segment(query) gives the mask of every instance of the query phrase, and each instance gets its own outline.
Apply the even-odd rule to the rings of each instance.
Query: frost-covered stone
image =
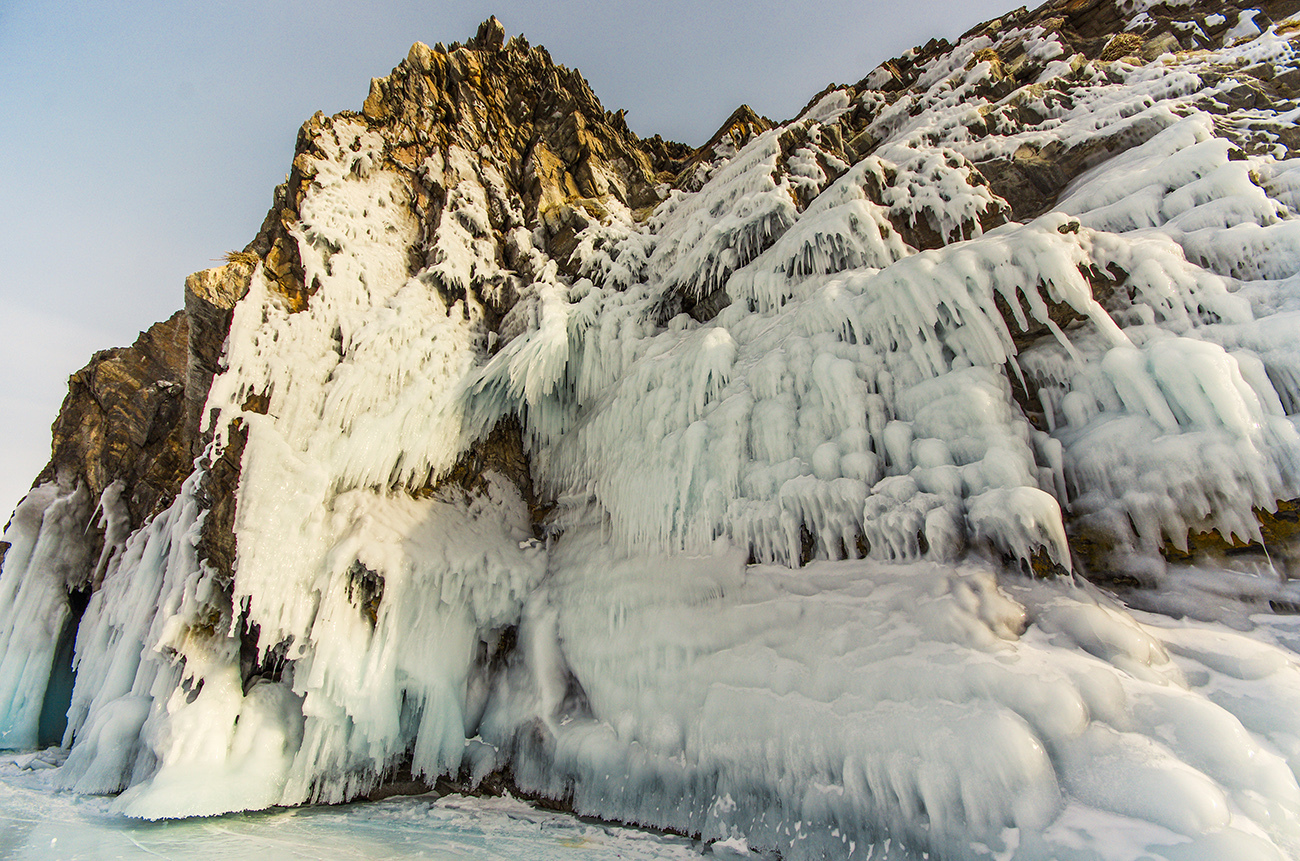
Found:
[[[1300,175],[1292,151],[1300,62],[1292,7],[1106,2],[1025,9],[882,65],[854,86],[830,86],[787,123],[738,110],[704,148],[637,139],[573,73],[490,20],[467,46],[415,46],[390,76],[373,81],[362,112],[309,119],[263,231],[223,266],[192,277],[163,362],[129,352],[91,367],[135,369],[92,409],[64,411],[86,440],[131,438],[124,457],[63,456],[15,515],[0,576],[0,740],[31,747],[56,697],[60,643],[77,634],[61,784],[84,793],[117,793],[121,812],[152,819],[360,797],[393,780],[511,788],[568,803],[577,811],[801,857],[1283,858],[1300,851],[1300,686],[1293,609],[1299,492]],[[138,506],[160,440],[187,459]]]

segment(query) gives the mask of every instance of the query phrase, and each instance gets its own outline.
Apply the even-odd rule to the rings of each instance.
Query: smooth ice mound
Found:
[[[1104,841],[1107,819],[1127,819],[1157,857],[1281,857],[1260,829],[1294,852],[1300,791],[1290,762],[1272,736],[1248,733],[1242,720],[1259,725],[1258,700],[1219,694],[1258,682],[1294,701],[1300,676],[1293,653],[1217,626],[1135,618],[1117,603],[1086,587],[1013,578],[999,586],[993,568],[978,564],[815,562],[797,572],[780,566],[748,566],[734,553],[711,557],[613,558],[594,529],[573,539],[555,561],[557,573],[530,603],[521,635],[557,665],[536,664],[484,722],[484,739],[511,738],[520,711],[532,710],[550,731],[541,739],[515,737],[508,753],[522,785],[544,792],[572,791],[578,808],[601,808],[620,818],[684,827],[714,840],[742,834],[755,846],[789,845],[798,857],[856,857],[851,842],[879,844],[887,837],[954,857],[1074,857],[1071,834]],[[562,683],[568,673],[584,684],[580,703]]]
[[[859,89],[833,88],[794,121],[718,147],[649,213],[607,195],[572,232],[572,256],[553,259],[491,148],[445,143],[417,167],[443,198],[434,225],[422,224],[383,135],[355,114],[321,121],[299,168],[310,174],[292,233],[310,296],[297,308],[259,263],[238,306],[205,412],[214,439],[173,504],[128,535],[120,492],[42,485],[15,512],[0,584],[0,742],[34,747],[58,646],[75,632],[76,676],[57,783],[83,793],[118,793],[114,809],[149,820],[351,799],[394,779],[502,781],[592,814],[798,858],[1278,859],[1300,855],[1300,624],[1266,611],[1300,605],[1285,552],[1270,557],[1261,517],[1300,495],[1300,170],[1249,125],[1269,118],[1206,110],[1207,79],[1248,62],[1296,66],[1293,44],[1273,26],[1235,47],[1137,65],[1069,57],[1048,28],[970,36],[928,63],[908,91],[888,98],[884,66]],[[1104,154],[1037,217],[1014,223],[979,166],[1050,145],[1100,142]],[[242,443],[233,573],[202,559],[206,476],[224,449]],[[1004,104],[980,95],[997,71],[989,55],[1016,42],[1042,72]],[[486,439],[504,427],[518,430],[526,481],[485,462]],[[1174,562],[1208,531],[1259,555]],[[849,163],[839,118],[866,111],[871,154]],[[94,592],[77,622],[65,597],[90,570]],[[1024,104],[1033,120],[997,132],[997,113]],[[1089,576],[1140,586],[1121,599],[1088,583]],[[488,291],[518,294],[499,320]],[[97,560],[86,526],[94,519],[107,537]],[[467,462],[473,481],[443,480]]]

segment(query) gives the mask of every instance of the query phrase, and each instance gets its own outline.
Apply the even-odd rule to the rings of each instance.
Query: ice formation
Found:
[[[591,166],[581,215],[544,198],[533,223],[498,152],[460,140],[440,143],[412,170],[442,201],[422,210],[382,131],[358,114],[321,121],[294,168],[310,177],[291,228],[307,298],[290,303],[267,262],[256,262],[204,410],[210,442],[174,503],[132,532],[116,485],[96,503],[82,487],[38,486],[12,518],[0,587],[0,744],[34,747],[58,644],[77,632],[61,785],[86,793],[118,793],[117,810],[151,820],[354,798],[397,776],[478,783],[505,774],[518,790],[569,802],[576,811],[802,858],[1286,858],[1300,853],[1300,635],[1266,611],[1296,607],[1291,551],[1262,520],[1300,495],[1300,172],[1280,134],[1300,110],[1235,107],[1227,72],[1267,64],[1271,75],[1297,74],[1296,24],[1248,10],[1192,22],[1225,33],[1217,50],[1101,60],[1067,52],[1049,19],[974,31],[956,45],[921,56],[906,87],[887,64],[853,87],[831,88],[790,123],[718,139],[650,211],[634,209],[615,175]],[[1023,220],[982,175],[1053,149],[1087,154],[1093,164]],[[242,446],[232,571],[201,554],[207,476],[229,446]],[[485,439],[516,426],[528,479],[483,466]],[[1155,4],[1120,4],[1121,36],[1153,27]],[[1194,556],[1196,536],[1212,532],[1246,556]],[[998,91],[1014,50],[1032,83]],[[84,575],[92,594],[79,620],[66,600]],[[844,141],[849,116],[866,117],[851,146]],[[1088,578],[1135,587],[1117,597]],[[447,480],[470,457],[472,481]]]

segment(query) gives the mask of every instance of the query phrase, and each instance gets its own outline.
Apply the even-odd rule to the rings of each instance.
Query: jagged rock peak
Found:
[[[470,42],[468,46],[482,50],[494,50],[499,49],[504,45],[505,30],[504,26],[496,16],[492,16],[480,24],[476,36]]]
[[[504,41],[504,28],[495,17],[481,24],[478,34],[464,46],[438,51],[416,42],[405,59],[388,77],[375,79],[361,112],[373,128],[382,128],[408,160],[454,141],[469,148],[486,145],[510,168],[520,172],[540,143],[574,169],[585,157],[611,163],[619,178],[613,190],[625,204],[641,206],[654,200],[655,167],[618,112],[606,112],[579,72],[554,63],[545,48],[531,46],[522,37]],[[605,190],[588,185],[579,189],[593,197]]]

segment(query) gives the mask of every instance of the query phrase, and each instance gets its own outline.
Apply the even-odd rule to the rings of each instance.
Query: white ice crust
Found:
[[[854,105],[835,89],[800,117],[700,166],[697,191],[674,191],[643,221],[615,200],[578,237],[571,276],[562,274],[523,227],[508,232],[514,256],[538,262],[496,339],[487,336],[475,289],[508,282],[489,234],[511,203],[492,156],[451,147],[422,168],[449,194],[425,267],[410,275],[408,253],[420,232],[402,179],[381,167],[382,138],[354,119],[327,124],[294,234],[312,297],[291,311],[259,267],[238,307],[211,398],[213,456],[245,431],[233,581],[198,560],[203,462],[170,508],[127,536],[117,489],[99,501],[105,553],[91,566],[84,528],[95,508],[84,490],[50,484],[33,491],[10,523],[0,591],[0,745],[30,748],[77,564],[101,580],[81,623],[61,785],[88,793],[117,793],[120,811],[152,820],[351,798],[402,772],[425,778],[508,769],[520,789],[570,800],[577,811],[804,858],[1276,859],[1300,854],[1300,630],[1256,611],[1286,590],[1272,566],[1237,573],[1167,565],[1157,551],[1209,529],[1245,543],[1263,540],[1254,510],[1300,494],[1300,165],[1231,143],[1233,116],[1198,111],[1199,76],[1216,64],[1294,60],[1291,43],[1242,14],[1228,50],[1136,66],[1071,59],[1043,27],[1008,32],[1043,68],[1035,126],[973,139],[966,128],[994,39],[972,36],[923,69],[917,88],[892,103],[868,90],[875,154],[848,166],[821,145],[823,130]],[[997,224],[1005,207],[971,166],[1057,141],[1069,148],[1096,139],[1122,143],[1031,222]],[[539,540],[520,490],[491,470],[469,491],[433,487],[508,416],[519,418],[538,495],[558,501]],[[1108,563],[1161,587],[1146,602],[1173,615],[1136,611],[1074,576],[1065,518],[1113,538]],[[1071,73],[1072,107],[1048,97],[1051,82]],[[928,251],[908,246],[903,226],[939,237]],[[707,323],[679,310],[727,297]],[[1044,581],[1016,573],[1033,565],[1061,575]],[[780,142],[793,129],[803,144],[787,154]],[[255,627],[257,655],[240,653]]]

